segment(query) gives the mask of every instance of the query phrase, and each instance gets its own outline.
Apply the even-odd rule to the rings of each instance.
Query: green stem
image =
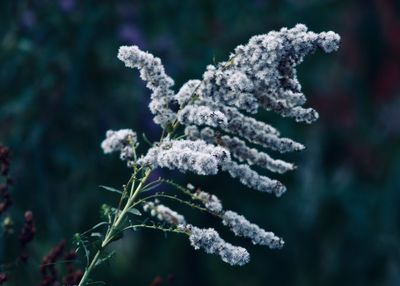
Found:
[[[91,261],[89,265],[85,270],[84,274],[78,286],[84,286],[87,282],[88,278],[95,267],[98,260],[101,256],[106,247],[114,238],[114,236],[120,225],[123,221],[127,213],[132,206],[135,200],[142,190],[146,181],[149,177],[152,171],[150,168],[145,173],[139,184],[134,191],[131,189],[130,195],[124,207],[120,212],[116,214],[116,218],[112,224],[107,231],[100,248],[96,253]]]

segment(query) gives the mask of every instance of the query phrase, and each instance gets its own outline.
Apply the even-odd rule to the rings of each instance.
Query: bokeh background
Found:
[[[0,141],[12,150],[12,172],[15,182],[11,191],[14,203],[9,213],[18,229],[24,209],[32,210],[36,218],[37,236],[29,247],[31,256],[27,263],[10,270],[10,285],[36,285],[40,279],[39,266],[42,257],[63,238],[71,245],[73,233],[84,231],[99,221],[99,209],[102,203],[115,201],[114,197],[99,189],[98,185],[120,186],[129,178],[129,172],[116,156],[103,156],[99,145],[107,129],[132,128],[156,139],[160,130],[153,123],[147,107],[150,96],[137,72],[126,68],[116,57],[119,45],[134,44],[162,58],[168,74],[176,80],[176,89],[187,80],[200,77],[208,63],[225,60],[234,47],[246,41],[253,35],[302,22],[315,32],[333,30],[342,36],[341,49],[336,53],[327,55],[320,52],[307,58],[298,69],[299,77],[310,104],[320,112],[320,121],[310,126],[264,113],[261,118],[272,122],[284,135],[305,143],[306,151],[284,157],[300,166],[295,172],[278,178],[287,184],[288,192],[280,199],[250,190],[224,175],[213,178],[178,176],[177,180],[183,183],[191,182],[218,195],[228,208],[236,210],[251,220],[283,237],[286,243],[284,249],[277,251],[252,246],[248,241],[233,237],[212,218],[190,209],[182,209],[186,216],[199,225],[215,225],[229,241],[249,247],[253,262],[243,267],[230,267],[218,258],[193,249],[185,237],[167,235],[149,230],[128,234],[113,246],[119,251],[111,261],[94,273],[96,279],[106,281],[108,285],[150,285],[156,277],[164,285],[400,285],[400,2],[392,0],[361,0],[357,1],[313,0],[264,1],[260,0],[142,1],[15,0],[0,3]],[[12,243],[2,235],[0,239],[0,264],[13,258]]]

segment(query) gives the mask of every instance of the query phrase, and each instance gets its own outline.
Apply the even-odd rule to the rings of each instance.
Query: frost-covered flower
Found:
[[[186,223],[184,216],[181,215],[164,205],[159,203],[157,201],[155,202],[146,202],[143,206],[143,210],[146,212],[150,212],[151,216],[156,216],[160,221],[164,221],[170,224],[175,225],[185,225]]]
[[[186,225],[184,229],[190,232],[189,239],[192,245],[196,250],[203,249],[206,253],[219,255],[223,261],[231,265],[237,265],[242,266],[250,261],[250,256],[248,252],[245,248],[241,247],[235,246],[223,240],[216,231],[212,228],[203,229],[190,225]]]
[[[277,180],[273,180],[265,176],[260,175],[255,171],[251,169],[248,165],[244,164],[239,164],[233,161],[229,163],[222,165],[222,170],[226,171],[234,178],[238,178],[242,184],[259,191],[264,192],[275,194],[278,197],[282,195],[286,191],[286,187],[282,183]]]
[[[213,213],[218,214],[222,211],[223,208],[221,202],[215,195],[199,190],[197,190],[193,195],[194,198],[200,200],[209,211]]]
[[[284,246],[284,241],[280,238],[276,236],[272,232],[268,232],[261,228],[257,225],[248,221],[244,216],[240,215],[235,212],[230,210],[224,211],[222,204],[218,197],[212,194],[199,190],[198,190],[193,194],[193,198],[201,201],[202,203],[210,212],[215,214],[222,219],[222,223],[230,229],[235,235],[243,237],[250,238],[253,244],[263,245],[267,246],[272,249],[280,248]],[[192,189],[195,188],[191,185]]]
[[[211,144],[222,146],[232,153],[232,163],[225,161],[220,165],[233,177],[237,177],[245,185],[258,190],[274,193],[279,196],[286,190],[280,182],[259,174],[248,166],[256,165],[278,173],[283,173],[296,167],[292,164],[272,158],[260,148],[265,148],[282,153],[303,150],[303,145],[289,138],[281,137],[279,132],[273,126],[254,118],[260,108],[277,113],[283,117],[290,117],[299,122],[311,123],[319,117],[315,109],[302,107],[307,101],[297,77],[296,66],[302,62],[304,57],[320,49],[328,53],[337,50],[341,37],[333,32],[315,33],[307,30],[305,25],[299,24],[290,29],[287,28],[252,37],[247,44],[237,46],[228,60],[217,65],[209,65],[200,80],[188,80],[175,95],[171,89],[174,81],[166,75],[160,59],[140,50],[136,46],[120,48],[118,56],[127,66],[140,69],[141,77],[147,81],[147,85],[153,92],[150,108],[156,116],[155,121],[164,127],[175,120],[186,126],[186,134],[189,140],[199,143],[201,138]],[[216,161],[210,156],[201,151],[193,151],[194,145],[181,151],[174,147],[173,152],[157,146],[152,148],[142,161],[154,165],[183,171],[190,170],[198,174],[215,174],[218,170]],[[218,136],[206,139],[192,126],[209,126],[218,132]],[[172,102],[179,104],[179,109],[176,113],[169,107]],[[255,148],[247,145],[254,144]]]
[[[202,125],[217,127],[217,126],[226,124],[227,120],[226,116],[218,110],[214,110],[207,106],[199,106],[187,105],[177,113],[177,117],[179,122],[185,125],[189,124],[193,124],[201,126]]]
[[[135,132],[130,129],[122,129],[117,131],[109,130],[106,133],[106,139],[101,143],[101,147],[106,155],[107,154],[116,152],[120,152],[120,156],[121,160],[126,161],[133,159],[135,146],[137,143],[137,136]]]
[[[118,54],[118,58],[125,63],[127,67],[139,69],[141,78],[147,82],[147,86],[152,92],[150,105],[150,110],[155,116],[154,121],[164,127],[176,118],[176,114],[169,106],[174,97],[174,92],[170,89],[174,84],[174,80],[166,74],[160,59],[147,52],[142,51],[136,46],[120,46]]]
[[[223,224],[227,226],[238,236],[250,238],[253,244],[263,245],[267,246],[272,249],[279,248],[283,246],[284,242],[282,239],[274,235],[274,233],[265,231],[255,224],[249,222],[244,216],[240,215],[235,212],[231,211],[227,211],[223,213],[222,220]]]
[[[230,153],[224,148],[205,143],[203,140],[197,140],[193,141],[189,140],[166,140],[158,146],[155,146],[149,149],[146,155],[138,160],[138,164],[152,166],[153,168],[158,167],[163,167],[171,169],[177,169],[182,172],[190,171],[200,175],[215,175],[218,171],[218,167],[230,160]]]
[[[188,104],[195,99],[194,95],[197,88],[198,89],[202,81],[198,80],[190,80],[183,84],[182,86],[178,92],[175,96],[176,99],[180,105],[180,106],[184,106]]]
[[[182,172],[190,171],[199,175],[215,175],[220,169],[250,188],[280,196],[286,191],[286,187],[280,182],[255,171],[251,167],[260,167],[272,172],[281,174],[296,168],[293,164],[270,157],[268,150],[284,153],[303,150],[305,146],[291,139],[283,137],[277,129],[265,122],[259,120],[256,115],[261,109],[274,112],[282,117],[292,118],[297,122],[311,123],[318,119],[318,114],[313,108],[305,107],[306,99],[298,80],[296,68],[303,60],[306,55],[314,53],[318,48],[328,53],[338,50],[340,36],[333,32],[315,33],[307,30],[306,25],[299,24],[290,29],[286,28],[250,38],[247,44],[237,46],[226,62],[208,66],[200,79],[193,79],[186,82],[175,95],[172,89],[174,82],[166,73],[160,59],[134,46],[124,46],[119,49],[118,57],[128,67],[140,69],[141,78],[147,82],[147,86],[152,92],[149,108],[155,116],[154,121],[163,127],[163,134],[160,141],[153,144],[146,154],[137,160],[131,162],[140,166],[158,167],[178,170]],[[196,249],[202,249],[206,252],[219,255],[224,261],[232,265],[242,265],[249,262],[250,256],[246,249],[232,245],[224,241],[214,229],[210,228],[203,229],[187,224],[184,217],[156,201],[144,203],[143,209],[160,220],[176,226],[176,230],[188,234],[192,246]],[[253,244],[265,245],[271,248],[281,248],[284,243],[282,239],[250,222],[243,216],[231,211],[225,211],[220,200],[215,195],[199,190],[194,191],[192,184],[187,187],[194,193],[183,192],[194,200],[200,201],[210,213],[221,218],[223,224],[229,228],[235,235],[250,238]],[[131,130],[109,131],[101,146],[105,153],[120,152],[122,160],[129,160],[135,156],[136,134]],[[185,136],[179,136],[176,132],[182,124],[185,128]],[[185,203],[194,206],[190,201]]]
[[[250,165],[256,165],[267,169],[273,172],[279,173],[281,174],[296,168],[293,164],[280,160],[273,159],[266,153],[253,148],[248,147],[244,141],[236,137],[231,137],[227,135],[219,136],[213,129],[206,127],[200,130],[194,126],[188,126],[185,131],[188,137],[194,139],[200,138],[204,140],[209,143],[215,143],[227,148],[230,152],[233,158],[237,159],[240,162],[244,162]]]

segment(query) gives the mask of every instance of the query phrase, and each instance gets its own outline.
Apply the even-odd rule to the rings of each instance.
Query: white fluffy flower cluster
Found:
[[[137,46],[120,46],[118,54],[118,58],[125,63],[127,67],[139,69],[141,78],[147,82],[147,86],[152,92],[150,105],[149,106],[152,113],[155,114],[154,121],[158,124],[164,127],[175,119],[176,115],[170,108],[170,104],[174,97],[174,93],[171,89],[175,82],[166,73],[160,59],[149,53],[141,51]]]
[[[159,220],[175,226],[180,230],[189,234],[189,239],[192,245],[196,250],[202,248],[206,253],[213,254],[218,254],[224,262],[228,263],[231,265],[244,265],[250,261],[250,256],[245,248],[235,246],[223,240],[215,230],[211,228],[206,229],[202,229],[186,223],[185,218],[181,215],[156,201],[154,202],[147,202],[143,204],[143,211],[148,212]]]
[[[261,228],[259,226],[248,221],[244,216],[240,215],[233,211],[229,210],[225,211],[220,200],[215,195],[202,191],[198,189],[194,194],[193,192],[193,198],[201,201],[204,206],[212,213],[217,215],[222,218],[222,223],[230,229],[235,235],[251,239],[252,243],[255,244],[267,246],[272,249],[275,249],[283,247],[284,243],[282,239],[278,237],[272,232],[268,232]]]
[[[120,156],[121,160],[130,162],[129,161],[133,159],[135,146],[137,143],[137,136],[135,132],[130,129],[122,129],[117,131],[109,130],[106,132],[106,136],[105,140],[103,140],[101,144],[101,149],[102,147],[104,153],[107,154],[116,152],[120,152]]]
[[[175,225],[186,225],[185,217],[181,215],[174,211],[168,207],[159,203],[160,202],[156,201],[154,202],[148,202],[144,203],[143,208],[144,212],[150,212],[151,216],[153,216],[157,217],[160,221],[164,221],[170,224]]]
[[[227,226],[238,236],[250,238],[253,244],[263,245],[267,246],[272,249],[280,248],[284,246],[284,241],[280,238],[276,236],[271,232],[267,232],[255,224],[249,222],[244,216],[240,215],[235,212],[231,211],[225,211],[222,217],[223,218],[222,223]]]
[[[138,164],[142,165],[146,165],[154,167],[165,167],[171,169],[177,169],[182,172],[190,171],[200,175],[215,175],[218,171],[218,167],[230,160],[230,153],[224,148],[205,143],[203,140],[165,140],[160,145],[152,147],[149,149],[146,155],[138,160]]]
[[[305,25],[299,24],[290,29],[286,28],[265,34],[252,37],[246,45],[239,45],[230,56],[228,61],[208,66],[201,80],[188,80],[175,95],[171,88],[174,81],[166,75],[160,59],[140,50],[136,46],[120,48],[118,56],[129,67],[138,68],[147,85],[152,91],[150,109],[156,116],[154,121],[164,127],[176,120],[187,127],[186,134],[197,144],[204,145],[199,139],[205,139],[193,130],[193,126],[209,126],[223,135],[216,138],[209,138],[208,143],[222,146],[231,152],[234,161],[220,165],[233,177],[239,178],[242,183],[254,189],[279,195],[285,192],[285,187],[279,182],[259,174],[250,168],[251,164],[279,173],[294,169],[294,165],[283,161],[273,159],[260,148],[267,148],[281,153],[302,150],[305,146],[288,138],[281,137],[279,132],[271,126],[254,118],[260,108],[277,113],[282,116],[294,118],[296,121],[310,123],[318,119],[318,114],[313,108],[303,108],[306,100],[297,77],[296,66],[301,63],[306,55],[314,52],[319,48],[328,53],[338,49],[340,38],[335,32],[315,33],[307,30]],[[174,147],[174,153],[158,146],[150,149],[146,159],[151,165],[178,169],[182,171],[190,170],[200,174],[215,174],[218,165],[212,157],[201,152],[193,151],[193,146],[182,150]],[[176,113],[169,106],[176,101],[180,108]],[[257,145],[258,149],[247,147],[248,143]]]
[[[178,112],[178,120],[183,124],[187,124],[206,125],[216,127],[221,125],[225,125],[227,123],[227,119],[225,115],[221,112],[217,110],[212,109],[207,106],[202,106],[186,105],[182,110]]]
[[[185,129],[185,132],[190,140],[201,139],[211,144],[212,143],[223,146],[229,150],[233,158],[240,162],[244,162],[246,164],[238,164],[237,162],[233,161],[222,165],[222,170],[226,171],[234,178],[239,178],[242,184],[254,189],[264,192],[272,193],[278,196],[282,195],[286,190],[285,186],[277,180],[272,180],[265,176],[260,175],[249,167],[249,165],[257,165],[273,172],[282,173],[295,168],[293,164],[285,162],[285,161],[272,159],[269,155],[254,148],[250,148],[241,140],[236,137],[231,137],[226,135],[220,136],[215,133],[212,129],[207,127],[202,129],[200,132],[196,126],[190,126]]]
[[[209,143],[216,143],[220,145],[225,147],[230,150],[232,156],[240,162],[244,162],[250,166],[255,165],[269,170],[269,171],[278,173],[282,174],[288,171],[293,170],[296,168],[292,163],[288,163],[284,161],[271,158],[267,153],[257,150],[257,149],[248,147],[244,141],[236,137],[231,137],[227,135],[218,136],[213,129],[206,127],[199,131],[196,126],[192,126],[187,128],[188,136],[191,138],[199,137]]]
[[[203,203],[207,210],[209,210],[211,213],[218,214],[223,210],[223,207],[220,200],[215,195],[199,190],[198,190],[194,193],[193,194],[193,198],[199,200]]]
[[[196,250],[203,249],[206,253],[219,255],[223,261],[231,265],[235,265],[242,266],[250,261],[250,256],[248,252],[245,248],[241,247],[235,246],[223,240],[219,235],[213,228],[203,229],[190,225],[186,225],[184,229],[190,232],[189,241],[190,239],[191,244]]]
[[[293,164],[271,158],[262,148],[267,148],[280,153],[303,150],[303,145],[288,138],[283,138],[275,128],[263,122],[259,121],[249,114],[256,114],[260,107],[275,112],[284,117],[291,117],[300,122],[310,123],[318,119],[318,114],[314,109],[301,107],[306,101],[297,78],[296,67],[306,55],[312,53],[319,47],[326,52],[331,52],[337,49],[340,39],[339,35],[332,32],[315,33],[307,31],[306,26],[299,24],[290,30],[286,28],[263,35],[253,36],[247,44],[238,46],[227,62],[221,63],[217,66],[209,66],[203,76],[202,81],[191,80],[183,86],[177,95],[178,102],[186,104],[185,108],[192,110],[199,110],[198,115],[192,112],[190,117],[186,117],[180,122],[187,126],[185,132],[189,139],[194,140],[202,139],[208,143],[222,146],[228,149],[235,160],[221,167],[233,177],[237,177],[245,185],[254,189],[279,195],[285,192],[285,187],[279,182],[260,175],[249,167],[255,165],[277,173],[283,173],[296,168]],[[221,112],[227,120],[216,125],[216,120],[204,120],[201,115],[205,113],[200,111],[204,107],[213,112]],[[204,128],[200,132],[195,126],[207,125],[213,128]],[[257,144],[259,148],[248,147],[247,143]],[[194,100],[190,100],[189,93]]]
[[[298,24],[292,29],[285,28],[265,34],[252,37],[246,45],[239,45],[230,56],[227,62],[208,66],[201,80],[190,80],[184,84],[176,94],[172,91],[173,81],[165,72],[160,59],[140,50],[137,46],[121,47],[117,57],[129,67],[139,69],[141,78],[147,82],[147,87],[152,91],[150,109],[155,116],[154,121],[164,128],[162,140],[154,145],[136,163],[142,166],[161,167],[178,170],[182,172],[190,171],[200,175],[213,175],[222,169],[248,187],[280,196],[287,190],[281,182],[258,173],[250,167],[260,167],[272,172],[281,174],[296,168],[293,164],[273,158],[266,153],[265,148],[281,153],[303,150],[305,146],[288,138],[282,137],[277,129],[255,118],[260,109],[274,112],[283,117],[289,117],[298,122],[311,123],[318,119],[318,114],[314,109],[303,107],[306,101],[297,77],[296,66],[302,62],[305,56],[314,52],[319,48],[328,53],[338,49],[340,38],[335,32],[315,33],[307,30],[306,25]],[[184,217],[167,207],[156,202],[144,204],[144,209],[160,220],[176,226],[184,232],[188,233],[191,244],[195,249],[202,249],[209,253],[217,254],[226,262],[232,265],[243,265],[249,261],[249,255],[246,249],[234,246],[224,241],[213,228],[201,229],[186,223]],[[210,213],[222,218],[222,222],[238,236],[247,237],[255,244],[265,245],[271,248],[281,248],[284,243],[282,239],[250,222],[244,217],[232,211],[224,211],[220,200],[214,195],[198,190],[192,194],[192,198],[200,201]],[[137,136],[130,130],[110,131],[102,144],[105,153],[117,151],[121,152],[121,158],[130,158],[134,151],[125,146],[135,146]],[[185,127],[186,139],[172,139],[179,123]],[[178,111],[174,111],[172,106],[179,105]],[[125,139],[129,137],[129,145]]]

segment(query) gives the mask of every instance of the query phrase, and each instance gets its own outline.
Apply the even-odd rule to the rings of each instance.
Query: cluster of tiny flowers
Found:
[[[268,232],[256,225],[248,221],[244,216],[240,215],[233,211],[229,210],[225,211],[220,200],[214,195],[198,189],[193,194],[193,198],[201,201],[204,206],[212,213],[216,214],[217,216],[221,217],[223,224],[228,227],[235,235],[251,239],[252,243],[255,244],[267,246],[272,249],[275,249],[283,247],[284,243],[282,239],[278,237],[272,232]],[[194,190],[194,187],[192,185],[188,185],[188,190]]]
[[[269,171],[278,173],[282,174],[288,171],[296,169],[294,165],[281,160],[277,160],[272,158],[266,153],[253,148],[248,147],[243,140],[236,137],[231,137],[227,135],[219,136],[215,131],[210,128],[206,127],[199,131],[196,126],[191,126],[187,128],[186,127],[189,138],[194,138],[197,136],[209,143],[215,143],[225,147],[230,150],[232,156],[240,162],[244,162],[250,165],[256,165],[260,167],[268,169]]]
[[[120,159],[124,161],[129,161],[133,159],[134,155],[135,146],[137,143],[137,136],[135,132],[130,129],[122,129],[117,131],[109,130],[106,133],[106,137],[101,144],[101,149],[102,147],[104,153],[107,154],[118,152],[120,153]]]
[[[303,150],[303,145],[288,138],[283,138],[275,128],[254,118],[252,114],[256,114],[260,107],[275,112],[284,117],[291,117],[300,122],[310,123],[318,119],[318,114],[314,109],[301,107],[306,101],[296,74],[296,67],[306,55],[312,53],[318,48],[326,52],[331,52],[337,49],[340,39],[338,35],[332,32],[315,33],[307,31],[306,26],[299,24],[291,29],[285,28],[262,35],[252,37],[247,44],[238,46],[227,62],[223,62],[216,66],[209,65],[201,80],[192,80],[183,86],[177,95],[177,102],[186,104],[184,108],[190,110],[190,116],[180,117],[178,111],[178,120],[186,127],[186,134],[190,140],[202,139],[211,144],[221,145],[230,151],[234,160],[239,161],[223,165],[222,169],[226,171],[233,177],[238,178],[244,185],[261,191],[273,193],[279,196],[285,191],[285,187],[279,182],[260,175],[249,167],[255,165],[265,168],[273,172],[282,173],[295,169],[294,165],[283,161],[273,159],[266,153],[258,149],[248,147],[246,141],[250,143],[282,153]],[[227,120],[221,121],[203,118],[205,114],[204,107],[210,115],[220,111]],[[207,125],[218,131],[219,136],[215,136],[214,129],[206,128],[200,133],[195,126]],[[242,110],[251,114],[242,113]]]
[[[210,126],[223,135],[218,138],[208,138],[207,143],[222,146],[231,152],[234,161],[221,163],[222,169],[250,188],[279,195],[285,192],[285,187],[279,182],[257,173],[249,167],[255,165],[265,168],[273,172],[282,173],[295,168],[293,164],[273,159],[266,153],[258,149],[248,147],[246,142],[254,144],[261,148],[267,148],[280,153],[303,150],[303,145],[288,138],[281,137],[279,132],[273,127],[254,118],[260,108],[275,112],[284,117],[291,117],[300,122],[311,123],[319,117],[315,109],[302,107],[306,101],[297,77],[296,66],[301,63],[306,55],[314,52],[319,48],[328,53],[337,50],[340,40],[340,36],[333,32],[315,33],[307,30],[306,25],[298,24],[292,29],[285,28],[265,34],[252,37],[246,45],[239,45],[230,56],[228,61],[208,66],[201,80],[188,80],[175,95],[171,88],[174,82],[166,75],[160,60],[146,52],[140,51],[137,46],[120,48],[118,56],[128,67],[139,68],[142,77],[152,91],[151,111],[156,115],[155,122],[165,127],[174,120],[187,127],[186,135],[197,144],[203,144],[199,139],[206,140],[195,131],[194,126]],[[215,160],[201,152],[193,152],[191,148],[183,150],[175,149],[175,154],[158,146],[150,149],[146,159],[154,166],[166,167],[183,171],[189,170],[199,174],[215,174],[218,169]],[[168,106],[173,102],[180,106],[177,112],[172,111]],[[206,162],[199,167],[199,161]]]
[[[255,224],[249,222],[244,216],[240,215],[235,212],[231,211],[227,211],[223,213],[222,220],[223,224],[227,226],[238,236],[250,238],[253,244],[264,245],[270,247],[271,249],[280,248],[282,247],[284,243],[282,239],[276,236],[271,232],[267,232]]]
[[[192,245],[196,250],[203,249],[206,253],[219,255],[223,261],[232,265],[244,265],[250,261],[250,256],[245,248],[235,246],[223,240],[215,230],[211,228],[206,229],[202,229],[186,223],[185,218],[181,215],[156,201],[154,202],[148,202],[144,203],[143,208],[144,212],[149,212],[154,217],[169,224],[174,225],[180,230],[189,234],[189,239]]]
[[[278,196],[282,195],[286,190],[285,186],[277,180],[272,180],[265,176],[260,175],[249,167],[249,165],[257,165],[273,172],[282,173],[295,169],[294,165],[281,160],[272,159],[269,155],[254,148],[250,148],[241,140],[236,137],[231,137],[226,135],[220,136],[215,133],[212,129],[207,127],[200,130],[195,126],[190,126],[185,129],[186,136],[192,140],[201,139],[209,143],[214,143],[223,146],[229,150],[233,158],[240,162],[244,162],[247,164],[238,164],[237,162],[233,161],[222,165],[222,169],[228,172],[232,177],[237,178],[245,185],[251,188],[264,192],[272,193]]]
[[[182,172],[190,171],[200,175],[212,175],[217,174],[219,166],[230,160],[230,153],[224,148],[205,143],[203,140],[165,140],[160,144],[149,149],[146,155],[138,160],[138,164],[143,165],[147,165],[153,167],[163,167],[171,169],[176,169]]]
[[[147,86],[152,92],[150,105],[149,106],[152,113],[155,114],[154,121],[158,124],[164,127],[175,119],[176,115],[170,108],[170,105],[174,97],[174,92],[170,89],[174,84],[174,80],[166,74],[160,59],[149,53],[141,51],[137,46],[121,46],[118,53],[118,58],[125,63],[125,66],[139,69],[141,78],[147,82]]]
[[[302,62],[305,56],[319,49],[329,53],[338,49],[340,36],[333,32],[315,33],[307,30],[305,25],[299,24],[290,29],[286,28],[265,34],[252,37],[246,45],[239,45],[225,62],[208,66],[201,79],[188,80],[176,94],[171,89],[175,82],[166,74],[160,59],[140,50],[137,46],[124,46],[119,49],[118,57],[128,67],[140,69],[141,78],[147,82],[147,87],[152,91],[150,109],[155,116],[154,121],[164,129],[162,139],[150,147],[146,154],[133,163],[153,169],[158,167],[178,170],[182,172],[189,171],[199,175],[215,175],[220,170],[227,172],[231,177],[236,178],[244,185],[256,190],[281,196],[286,190],[285,186],[279,181],[258,173],[251,167],[260,167],[274,173],[282,174],[296,168],[294,164],[272,158],[265,149],[283,153],[304,150],[304,145],[289,138],[282,137],[279,131],[270,125],[255,118],[260,109],[274,112],[283,117],[293,118],[297,122],[311,123],[318,119],[318,113],[312,108],[303,107],[307,101],[297,77],[296,67]],[[161,221],[175,226],[177,230],[188,234],[191,245],[196,249],[202,249],[208,253],[219,255],[222,260],[232,265],[242,265],[249,262],[250,256],[246,249],[232,245],[224,241],[213,228],[202,229],[187,223],[182,215],[156,201],[144,203],[143,209]],[[250,222],[243,216],[229,210],[225,211],[220,200],[215,195],[199,190],[194,191],[193,185],[188,185],[188,189],[192,190],[191,198],[201,202],[209,213],[221,218],[223,224],[229,228],[235,235],[248,238],[255,244],[264,245],[272,249],[281,248],[284,243],[282,239]],[[104,153],[120,152],[121,159],[130,161],[135,154],[136,134],[131,130],[126,129],[118,131],[108,131],[102,145]],[[174,139],[174,133],[181,124],[185,129],[185,135]]]
[[[223,240],[216,231],[212,228],[203,229],[190,225],[186,225],[183,229],[190,232],[189,241],[190,239],[191,244],[196,250],[203,249],[206,253],[219,255],[223,261],[231,265],[235,265],[242,266],[250,261],[250,256],[248,252],[245,248],[241,247],[235,246]]]
[[[175,225],[186,225],[185,217],[172,210],[164,205],[160,204],[156,201],[154,202],[148,202],[144,203],[143,208],[144,212],[150,212],[151,216],[154,216],[161,221],[164,221],[170,224]]]
[[[227,123],[227,119],[223,113],[217,110],[210,109],[208,106],[200,106],[186,105],[182,110],[178,112],[178,120],[183,124],[189,124],[204,125],[216,127],[221,125],[225,125]]]
[[[208,211],[212,213],[219,214],[223,209],[221,202],[215,195],[199,190],[198,190],[193,194],[193,198],[196,199],[200,200],[204,205]]]

